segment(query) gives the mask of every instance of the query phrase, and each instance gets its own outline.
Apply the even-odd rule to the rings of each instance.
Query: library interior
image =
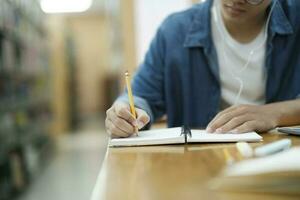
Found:
[[[289,128],[277,128],[277,129],[239,134],[211,134],[206,132],[204,127],[199,131],[186,126],[174,128],[170,120],[177,120],[178,116],[167,116],[166,113],[152,125],[149,131],[140,130],[136,135],[128,138],[115,138],[106,121],[111,107],[119,96],[132,87],[126,85],[125,72],[142,77],[148,65],[159,63],[156,48],[170,48],[171,44],[166,45],[158,44],[161,40],[169,42],[172,38],[181,36],[181,31],[169,31],[167,26],[176,22],[164,23],[166,19],[174,20],[198,9],[202,14],[209,3],[216,0],[1,0],[0,5],[0,200],[44,200],[157,199],[207,199],[211,200],[240,199],[300,199],[300,133],[295,119]],[[165,63],[163,76],[173,72],[174,76],[160,78],[161,73],[149,78],[154,82],[163,82],[159,90],[166,90],[162,98],[170,99],[169,93],[173,93],[175,102],[181,102],[181,95],[188,94],[187,90],[182,93],[174,87],[180,83],[178,63],[183,63],[181,56],[190,63],[197,58],[190,56],[171,54],[182,50],[168,49]],[[263,6],[267,2],[271,2],[275,5],[270,12],[277,12],[279,6],[287,10],[289,5],[280,0],[249,1],[245,0],[219,0],[229,6],[241,6],[230,11],[237,16],[247,12],[243,7]],[[195,39],[198,31],[196,25],[201,25],[201,20],[210,20],[204,15],[189,29],[190,33],[182,47],[191,51],[199,49],[202,44]],[[137,78],[132,88],[134,93],[148,87]],[[211,94],[200,85],[199,93],[191,96],[197,98],[203,90],[206,97],[197,101],[203,104]],[[154,100],[148,104],[154,107],[156,92],[144,95]],[[295,83],[289,87],[294,89],[287,98],[292,99],[291,95],[300,89]],[[159,38],[159,32],[169,33],[168,38]],[[172,104],[162,106],[169,115]],[[210,76],[207,71],[193,69],[189,73],[202,72]],[[279,31],[284,32],[284,26],[278,21]],[[299,70],[292,68],[289,73],[300,74]],[[193,108],[185,112],[178,107],[184,116],[191,112]],[[204,51],[206,55],[199,53],[198,57],[204,57],[212,53]],[[191,79],[188,84],[197,84],[201,82]],[[183,39],[179,38],[174,41],[174,47]],[[248,78],[240,88],[247,88]],[[208,108],[215,104],[211,101],[204,107]],[[183,98],[185,107],[191,102]],[[213,119],[209,114],[197,113],[201,115]],[[166,84],[172,78],[171,89]],[[224,55],[235,54],[224,50]],[[152,70],[162,71],[157,65]],[[251,79],[251,73],[242,72]],[[300,64],[291,60],[290,65]],[[292,83],[300,79],[294,76]],[[203,59],[208,62],[212,61],[208,57]],[[283,88],[288,83],[282,80]],[[195,105],[195,110],[203,108]],[[196,119],[191,119],[191,126]],[[291,4],[296,1],[287,0]],[[160,104],[155,109],[161,109]],[[149,83],[153,87],[159,86]]]

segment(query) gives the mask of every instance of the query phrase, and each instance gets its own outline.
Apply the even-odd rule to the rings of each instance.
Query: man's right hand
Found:
[[[131,115],[129,104],[128,104],[124,102],[118,101],[113,104],[111,108],[106,111],[106,118],[105,123],[106,129],[110,136],[113,137],[128,137],[135,133],[136,133],[136,128],[141,129],[146,125],[149,123],[150,119],[149,115],[143,110],[138,108],[135,108],[137,116],[136,120],[132,114]]]

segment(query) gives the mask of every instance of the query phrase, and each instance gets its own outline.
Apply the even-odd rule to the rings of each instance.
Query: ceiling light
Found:
[[[92,3],[92,0],[41,0],[40,4],[42,9],[45,13],[68,13],[79,12],[83,12],[87,10],[91,7]]]

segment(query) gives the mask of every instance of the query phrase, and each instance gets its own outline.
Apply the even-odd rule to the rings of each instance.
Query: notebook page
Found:
[[[238,141],[253,142],[262,141],[262,137],[255,132],[244,133],[242,134],[238,134],[224,133],[220,134],[212,133],[208,133],[204,130],[192,130],[192,138],[189,138],[188,136],[188,142],[232,142],[240,142]]]
[[[128,138],[118,138],[110,139],[109,144],[109,146],[139,146],[152,145],[171,144],[184,143],[184,136],[181,136],[181,127],[177,127],[179,128],[158,129],[151,130],[145,131],[140,131],[138,136],[134,135]]]

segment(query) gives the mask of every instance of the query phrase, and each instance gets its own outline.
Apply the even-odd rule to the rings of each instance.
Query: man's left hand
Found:
[[[217,133],[225,133],[229,132],[236,133],[242,133],[254,131],[261,132],[265,132],[270,130],[276,127],[278,123],[279,116],[277,116],[276,109],[271,105],[240,105],[238,106],[233,106],[221,112],[211,121],[207,127],[207,131],[212,133],[216,132]]]

